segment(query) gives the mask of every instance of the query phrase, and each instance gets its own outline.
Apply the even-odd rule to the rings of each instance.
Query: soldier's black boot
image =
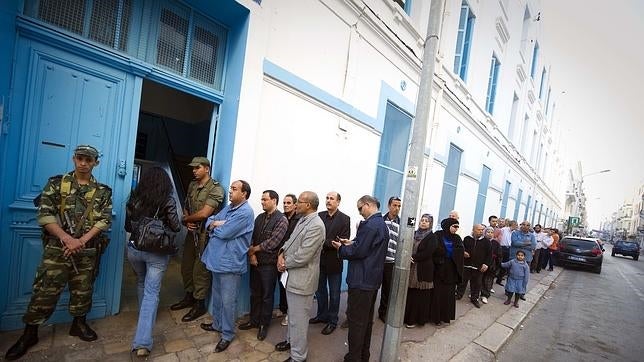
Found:
[[[31,347],[38,343],[38,325],[27,324],[24,331],[23,335],[19,339],[7,352],[5,356],[5,360],[14,360],[18,359],[24,355],[29,349]]]
[[[205,301],[202,299],[197,299],[194,304],[192,308],[187,314],[182,317],[182,322],[187,322],[192,321],[202,316],[203,315],[207,312],[205,305]]]
[[[177,303],[174,304],[170,306],[171,311],[172,310],[179,310],[194,306],[195,300],[191,292],[187,292],[183,299]]]
[[[81,340],[89,342],[96,340],[98,337],[94,330],[92,330],[86,322],[86,318],[84,315],[79,317],[74,317],[69,333],[69,335],[79,337]]]

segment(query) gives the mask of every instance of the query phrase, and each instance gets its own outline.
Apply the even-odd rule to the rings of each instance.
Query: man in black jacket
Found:
[[[326,196],[326,211],[319,212],[319,215],[325,225],[326,235],[320,259],[320,272],[318,288],[316,293],[317,305],[317,316],[309,320],[309,324],[326,323],[321,333],[325,335],[331,334],[337,327],[340,302],[341,282],[343,267],[343,261],[338,258],[337,251],[330,243],[337,238],[346,239],[350,238],[350,217],[338,210],[341,198],[340,194],[336,192],[329,192]]]
[[[465,292],[468,282],[470,282],[470,298],[471,302],[476,308],[480,308],[479,298],[482,282],[482,278],[483,274],[491,263],[491,245],[489,240],[484,237],[484,225],[480,224],[473,225],[472,236],[466,236],[463,241],[465,250],[464,255],[464,266],[463,279],[462,283],[458,285],[456,293],[456,299],[461,299]]]
[[[251,309],[249,322],[239,325],[240,331],[258,327],[257,339],[261,341],[267,337],[267,330],[271,320],[274,301],[274,292],[278,275],[277,265],[277,254],[284,236],[288,228],[288,219],[276,208],[280,196],[273,190],[267,190],[262,193],[261,202],[264,212],[256,217],[252,237],[252,244],[248,251],[250,267]]]

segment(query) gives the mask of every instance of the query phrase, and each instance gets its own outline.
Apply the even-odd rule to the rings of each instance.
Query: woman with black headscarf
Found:
[[[414,234],[414,241],[409,274],[409,281],[404,319],[405,326],[408,328],[413,328],[417,325],[421,326],[429,322],[430,310],[431,289],[433,286],[433,262],[431,258],[432,251],[435,250],[435,240],[432,233],[433,223],[433,217],[429,214],[423,214],[420,220],[419,227]]]
[[[433,254],[434,270],[434,286],[431,297],[430,316],[430,320],[437,325],[441,325],[443,322],[448,323],[455,318],[455,295],[456,285],[462,282],[464,259],[464,248],[462,240],[458,234],[459,224],[458,220],[452,218],[448,218],[441,221],[441,230],[434,233],[436,240],[436,250]]]

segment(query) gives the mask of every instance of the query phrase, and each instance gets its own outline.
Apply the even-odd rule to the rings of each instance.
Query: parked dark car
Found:
[[[603,258],[603,251],[596,239],[577,237],[564,237],[560,243],[559,258],[560,265],[565,266],[573,265],[587,267],[597,274],[601,273]]]
[[[636,262],[639,258],[640,252],[640,246],[638,242],[632,241],[626,241],[622,240],[620,241],[616,241],[611,252],[611,256],[618,254],[625,256],[631,256]]]

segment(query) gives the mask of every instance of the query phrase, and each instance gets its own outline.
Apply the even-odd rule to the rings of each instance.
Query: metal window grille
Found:
[[[189,24],[189,10],[177,8],[171,9],[166,7],[161,10],[157,48],[157,64],[166,67],[175,72],[180,74],[184,74],[184,66],[187,43]]]
[[[90,21],[89,38],[93,40],[113,48],[125,51],[126,47],[129,30],[129,21],[123,21],[130,18],[131,10],[131,0],[94,0],[92,10]]]
[[[226,29],[204,19],[199,19],[194,26],[190,54],[190,68],[189,77],[195,80],[218,88],[221,86],[221,82],[224,54],[223,46],[226,44]]]
[[[37,2],[37,17],[46,22],[77,34],[82,34],[86,8],[85,0],[42,0]]]
[[[25,14],[31,16],[58,27],[115,49],[126,51],[127,43],[130,27],[132,8],[131,0],[27,0],[25,4]]]

